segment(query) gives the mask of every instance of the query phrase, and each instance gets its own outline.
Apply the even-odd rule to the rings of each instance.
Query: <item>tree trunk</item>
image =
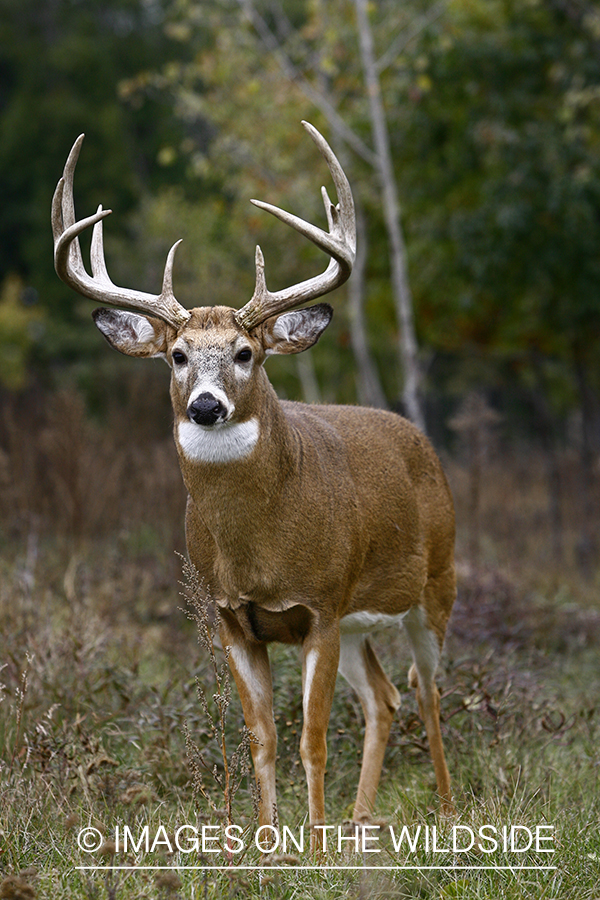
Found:
[[[373,40],[367,10],[367,0],[355,0],[361,57],[367,91],[379,175],[381,182],[384,215],[390,246],[393,293],[400,325],[400,350],[404,372],[403,400],[406,413],[419,428],[426,430],[421,401],[421,377],[413,316],[412,298],[408,279],[405,243],[401,225],[399,200],[391,156],[389,136],[373,48]]]
[[[358,401],[363,405],[386,409],[388,405],[368,344],[364,312],[365,276],[367,253],[367,232],[363,211],[357,205],[357,253],[352,276],[348,284],[349,319],[351,343],[358,371],[357,380]]]
[[[597,564],[598,552],[598,540],[596,522],[594,513],[595,507],[596,486],[595,459],[597,448],[596,439],[597,401],[588,378],[588,367],[585,362],[585,354],[575,345],[573,352],[575,374],[580,396],[582,420],[580,467],[582,510],[579,539],[576,550],[583,575],[590,580]]]
[[[561,484],[560,471],[555,444],[553,418],[543,389],[543,378],[539,364],[534,360],[532,366],[537,375],[537,386],[533,388],[530,395],[535,418],[536,432],[541,439],[548,489],[548,518],[550,526],[551,554],[554,564],[558,567],[564,560],[564,543],[563,539],[564,529],[561,500]]]
[[[313,357],[310,353],[302,353],[295,356],[298,377],[301,383],[303,398],[305,402],[312,404],[320,404],[322,400],[321,394],[316,374]]]

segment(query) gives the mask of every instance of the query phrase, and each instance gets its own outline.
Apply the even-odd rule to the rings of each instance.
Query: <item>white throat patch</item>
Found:
[[[183,421],[178,424],[177,433],[178,442],[185,457],[192,462],[213,463],[225,463],[245,458],[252,452],[258,440],[260,432],[258,421],[255,417],[244,422],[238,423],[227,423],[209,427],[196,424],[190,421]]]

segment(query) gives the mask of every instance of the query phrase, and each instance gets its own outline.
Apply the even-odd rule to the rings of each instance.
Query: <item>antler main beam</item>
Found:
[[[79,221],[76,220],[73,193],[74,173],[84,136],[80,135],[73,145],[64,169],[63,176],[59,181],[52,201],[52,225],[54,240],[54,259],[56,272],[63,281],[82,295],[99,302],[123,308],[134,308],[162,319],[176,328],[186,323],[192,314],[179,304],[173,293],[172,282],[173,259],[180,240],[171,248],[166,261],[162,289],[159,296],[116,286],[109,277],[104,257],[102,220],[112,212],[100,206],[95,214]],[[93,229],[90,255],[92,272],[91,277],[85,269],[78,236],[91,225]]]
[[[238,323],[249,331],[271,316],[312,300],[330,292],[345,282],[351,274],[356,250],[356,230],[353,198],[348,180],[337,158],[321,134],[310,123],[302,122],[305,128],[317,145],[328,165],[338,196],[338,206],[332,203],[324,187],[322,191],[329,231],[326,232],[294,215],[262,201],[251,200],[254,205],[269,212],[308,238],[331,257],[328,267],[322,274],[277,292],[271,292],[267,289],[264,268],[264,258],[260,247],[256,247],[256,286],[252,299],[235,314]]]

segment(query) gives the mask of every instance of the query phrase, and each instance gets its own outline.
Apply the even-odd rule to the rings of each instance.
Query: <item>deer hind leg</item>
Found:
[[[365,733],[362,764],[356,802],[352,818],[355,823],[369,822],[373,810],[385,752],[393,719],[400,704],[400,694],[387,677],[367,637],[361,634],[351,633],[341,635],[339,671],[355,691],[361,703],[365,718]]]
[[[443,749],[440,725],[440,701],[439,692],[435,683],[435,675],[440,657],[443,638],[428,624],[426,613],[422,607],[414,607],[405,617],[403,621],[413,658],[413,664],[409,671],[409,684],[416,689],[416,696],[420,714],[426,729],[442,810],[445,815],[450,815],[454,812],[449,775]]]
[[[276,797],[276,760],[277,738],[273,714],[273,697],[270,664],[266,645],[248,640],[233,617],[225,611],[221,611],[221,638],[223,646],[229,647],[229,663],[240,697],[246,726],[258,742],[251,742],[251,752],[259,794],[259,825],[275,825],[277,816]]]

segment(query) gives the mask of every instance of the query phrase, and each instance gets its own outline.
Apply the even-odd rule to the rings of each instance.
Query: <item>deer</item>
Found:
[[[261,200],[250,201],[309,239],[330,258],[324,272],[273,293],[267,288],[263,252],[256,246],[254,294],[243,307],[201,306],[187,310],[174,298],[172,272],[177,242],[168,253],[160,295],[117,287],[109,278],[104,255],[102,229],[108,208],[77,221],[72,182],[84,135],[74,143],[52,201],[55,272],[71,289],[104,305],[92,313],[95,324],[112,347],[128,356],[163,359],[169,364],[174,439],[187,496],[185,527],[188,558],[203,578],[218,608],[220,635],[239,694],[246,726],[254,737],[251,754],[259,796],[259,825],[277,827],[276,774],[277,735],[273,711],[273,682],[267,646],[274,642],[301,646],[303,722],[299,749],[307,784],[311,836],[325,823],[325,780],[328,726],[338,670],[357,695],[364,714],[364,747],[352,822],[362,826],[371,821],[386,748],[401,696],[382,668],[369,634],[383,625],[403,626],[412,656],[409,679],[427,735],[442,814],[452,814],[453,803],[440,726],[440,697],[435,678],[456,590],[454,559],[455,523],[451,493],[440,462],[427,437],[408,420],[391,411],[347,405],[314,405],[279,399],[263,367],[270,354],[299,354],[317,343],[334,312],[328,303],[306,304],[338,288],[350,277],[356,250],[355,212],[351,187],[341,165],[323,136],[310,123],[302,123],[326,161],[338,197],[336,205],[322,187],[328,231]],[[90,276],[83,261],[78,235],[92,227]]]

